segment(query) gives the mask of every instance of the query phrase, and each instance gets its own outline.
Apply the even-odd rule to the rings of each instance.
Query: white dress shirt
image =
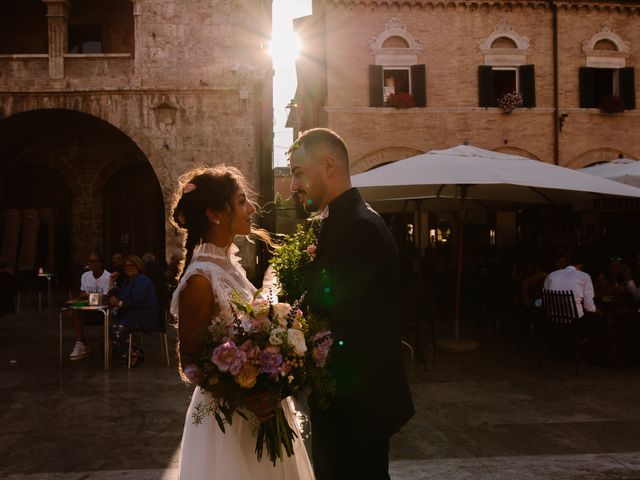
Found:
[[[556,291],[561,290],[572,290],[575,298],[578,315],[580,317],[584,316],[584,311],[595,312],[596,308],[594,301],[594,289],[592,280],[589,274],[578,270],[573,266],[569,266],[564,269],[553,271],[546,278],[544,284],[544,289]]]

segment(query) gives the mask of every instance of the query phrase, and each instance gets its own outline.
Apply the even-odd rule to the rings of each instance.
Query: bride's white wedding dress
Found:
[[[199,426],[193,424],[193,414],[198,404],[211,402],[211,397],[196,386],[187,412],[181,445],[180,480],[314,480],[313,472],[297,425],[294,420],[295,412],[292,401],[288,399],[281,402],[286,416],[298,437],[294,440],[294,456],[284,458],[283,462],[277,461],[275,467],[269,460],[265,446],[262,461],[258,461],[255,452],[255,437],[251,434],[255,427],[251,423],[236,414],[233,418],[232,425],[223,433],[212,416],[207,416]],[[248,281],[245,272],[235,255],[239,249],[233,244],[227,250],[206,242],[196,247],[192,258],[173,296],[171,304],[171,313],[179,319],[178,299],[181,291],[189,278],[193,275],[202,275],[210,281],[222,317],[231,315],[228,299],[229,292],[233,290],[244,293],[249,301],[257,289]]]

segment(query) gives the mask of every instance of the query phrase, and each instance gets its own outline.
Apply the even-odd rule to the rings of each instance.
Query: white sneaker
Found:
[[[90,356],[91,354],[87,346],[83,342],[77,341],[74,346],[73,350],[69,356],[69,360],[78,360],[86,358]]]

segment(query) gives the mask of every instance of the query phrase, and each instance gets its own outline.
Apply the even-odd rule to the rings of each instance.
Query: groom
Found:
[[[328,409],[322,411],[310,397],[313,463],[317,480],[388,479],[389,440],[413,415],[414,409],[401,358],[401,344],[397,326],[398,314],[398,256],[395,241],[380,216],[363,201],[357,189],[351,187],[347,149],[342,139],[330,129],[316,128],[305,132],[289,150],[292,179],[291,190],[298,194],[306,210],[322,212],[315,259],[305,273],[308,303],[314,313],[327,319],[334,334],[334,341],[328,366],[336,382],[336,392]]]

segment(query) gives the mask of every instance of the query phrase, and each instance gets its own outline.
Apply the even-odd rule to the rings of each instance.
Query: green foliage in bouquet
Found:
[[[313,254],[308,253],[307,249],[315,243],[315,233],[312,228],[306,229],[301,225],[298,225],[294,234],[285,236],[283,243],[277,248],[271,260],[271,264],[275,272],[280,290],[279,296],[281,300],[291,303],[297,299],[301,298],[305,290],[303,283],[303,275],[305,266],[313,260]]]

